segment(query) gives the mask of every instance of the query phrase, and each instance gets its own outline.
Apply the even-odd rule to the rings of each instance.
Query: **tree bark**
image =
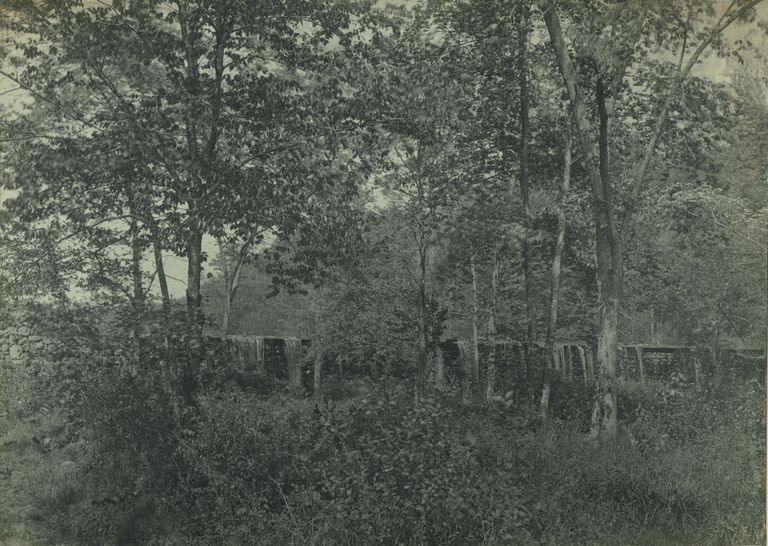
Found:
[[[553,369],[553,357],[558,314],[560,287],[561,264],[566,228],[566,223],[565,207],[570,184],[572,139],[571,135],[570,118],[567,122],[565,134],[563,176],[557,214],[558,223],[552,263],[550,285],[550,302],[545,347],[545,365],[542,392],[540,402],[540,414],[542,419],[547,419],[551,389],[551,385]]]

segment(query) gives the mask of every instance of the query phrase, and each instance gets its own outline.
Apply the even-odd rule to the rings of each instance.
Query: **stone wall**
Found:
[[[22,312],[14,312],[0,322],[0,366],[11,367],[22,364],[30,359],[45,354],[53,348],[55,341],[47,337],[41,336],[35,329],[30,316]]]

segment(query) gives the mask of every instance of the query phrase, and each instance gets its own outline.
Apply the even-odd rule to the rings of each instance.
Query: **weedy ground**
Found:
[[[225,386],[209,391],[183,428],[175,428],[162,395],[155,392],[151,381],[114,377],[89,385],[91,401],[52,409],[6,413],[0,432],[0,541],[4,544],[714,544],[765,544],[765,394],[754,381],[699,393],[653,385],[625,384],[620,393],[621,433],[612,441],[588,439],[588,392],[576,385],[556,384],[550,421],[543,425],[531,407],[461,403],[461,396],[441,394],[415,405],[410,389],[397,382],[328,382],[322,403],[277,385],[271,395]]]

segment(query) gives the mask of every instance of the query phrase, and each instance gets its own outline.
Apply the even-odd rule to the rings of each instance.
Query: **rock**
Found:
[[[18,345],[14,345],[10,347],[9,353],[10,359],[15,360],[21,359],[23,355],[23,352],[22,348]]]
[[[18,330],[19,335],[26,336],[30,336],[31,332],[30,328],[27,326],[21,326]]]

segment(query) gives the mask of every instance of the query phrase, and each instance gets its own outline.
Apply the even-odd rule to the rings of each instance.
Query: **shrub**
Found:
[[[188,520],[186,534],[204,542],[235,542],[264,536],[264,542],[379,543],[401,542],[458,544],[529,539],[533,527],[531,515],[520,495],[511,472],[500,473],[484,466],[478,448],[465,440],[458,425],[462,418],[451,408],[432,402],[416,406],[408,399],[368,399],[353,407],[326,405],[322,416],[315,413],[311,402],[286,399],[258,400],[241,395],[234,408],[231,401],[207,399],[196,436],[182,444],[187,463],[194,471],[186,485],[185,503],[196,516]]]

